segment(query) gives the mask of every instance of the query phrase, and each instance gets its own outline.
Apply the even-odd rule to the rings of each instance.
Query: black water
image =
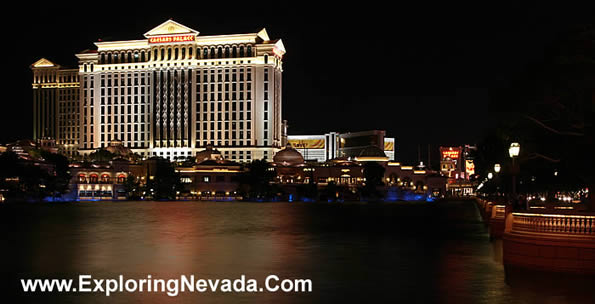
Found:
[[[94,203],[11,205],[0,206],[0,225],[1,297],[10,298],[18,296],[18,300],[3,303],[336,303],[540,303],[567,303],[588,302],[595,297],[591,283],[579,288],[577,284],[545,286],[542,275],[529,273],[507,280],[502,263],[501,241],[491,242],[474,204],[470,202],[369,204],[359,203],[328,204],[318,203],[106,202]],[[79,274],[89,274],[96,278],[117,278],[120,274],[127,278],[176,278],[183,274],[212,279],[237,278],[242,275],[260,280],[272,273],[282,278],[303,278],[313,280],[312,293],[183,293],[175,297],[154,293],[115,293],[109,297],[91,293],[44,293],[24,294],[21,290],[19,278],[62,278],[77,279]]]

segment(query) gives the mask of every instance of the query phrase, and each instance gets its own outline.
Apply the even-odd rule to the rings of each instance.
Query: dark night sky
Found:
[[[421,144],[424,158],[430,143],[437,155],[437,145],[456,145],[476,142],[491,121],[488,104],[490,93],[504,87],[530,64],[541,60],[545,47],[561,32],[573,25],[592,21],[592,11],[579,7],[544,6],[545,4],[507,4],[500,2],[477,1],[474,5],[438,6],[427,3],[406,6],[398,2],[392,7],[367,1],[368,8],[347,4],[323,9],[318,7],[322,2],[296,2],[296,7],[286,8],[270,1],[248,9],[229,5],[192,7],[185,5],[167,10],[144,4],[148,8],[139,10],[114,2],[95,12],[88,12],[77,7],[16,7],[10,12],[15,19],[3,18],[2,47],[5,75],[3,100],[0,104],[0,142],[31,137],[31,73],[28,66],[43,56],[63,66],[76,66],[75,52],[94,47],[91,43],[100,38],[104,40],[143,39],[142,34],[170,18],[197,30],[203,35],[231,34],[253,32],[266,27],[270,37],[283,39],[287,52],[284,60],[283,117],[289,121],[291,134],[319,134],[330,131],[353,131],[384,128],[390,137],[396,137],[398,158],[406,162],[417,162],[417,148]],[[17,42],[18,48],[10,48]]]

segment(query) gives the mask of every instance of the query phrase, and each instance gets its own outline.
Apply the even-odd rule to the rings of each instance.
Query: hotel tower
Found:
[[[216,147],[228,160],[247,161],[264,158],[269,160],[283,145],[284,138],[281,113],[282,58],[286,51],[281,40],[271,40],[264,28],[257,33],[208,36],[201,36],[198,32],[171,19],[144,34],[145,39],[136,40],[95,42],[97,50],[86,50],[76,55],[79,61],[79,70],[65,70],[43,58],[31,66],[34,73],[34,138],[53,137],[61,145],[70,144],[82,154],[89,153],[117,141],[144,157],[159,156],[171,159],[193,155],[209,146]]]

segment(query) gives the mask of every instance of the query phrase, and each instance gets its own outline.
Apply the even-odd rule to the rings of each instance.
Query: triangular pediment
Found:
[[[185,26],[170,19],[168,20],[144,34],[145,37],[158,36],[169,35],[190,34],[194,34],[198,35],[200,33],[195,30]]]
[[[262,40],[266,42],[266,41],[270,41],[270,39],[266,30],[266,28],[264,28],[260,30],[257,34],[257,36],[261,38]]]
[[[286,52],[286,50],[283,43],[281,39],[280,39],[275,43],[274,48],[274,52],[278,54],[279,56],[283,56]]]
[[[47,59],[43,58],[40,59],[31,65],[32,68],[45,68],[54,67],[58,67],[60,66],[52,62]]]

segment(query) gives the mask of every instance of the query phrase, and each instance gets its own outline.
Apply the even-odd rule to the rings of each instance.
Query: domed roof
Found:
[[[274,163],[278,165],[288,166],[292,166],[304,164],[304,159],[301,153],[292,147],[290,143],[287,143],[286,147],[282,150],[276,153],[273,158]]]
[[[105,148],[108,151],[114,154],[121,156],[127,156],[131,154],[132,150],[127,147],[123,145],[122,141],[116,139],[109,142],[109,146]]]
[[[359,157],[386,157],[385,153],[380,148],[376,146],[370,145],[363,149],[358,156]]]
[[[355,160],[360,161],[388,161],[388,158],[382,149],[376,146],[370,145],[361,150],[359,154],[355,159]]]
[[[207,146],[205,150],[198,152],[196,156],[196,163],[201,163],[208,160],[223,160],[223,157],[220,151],[216,149],[213,149],[212,146]]]

